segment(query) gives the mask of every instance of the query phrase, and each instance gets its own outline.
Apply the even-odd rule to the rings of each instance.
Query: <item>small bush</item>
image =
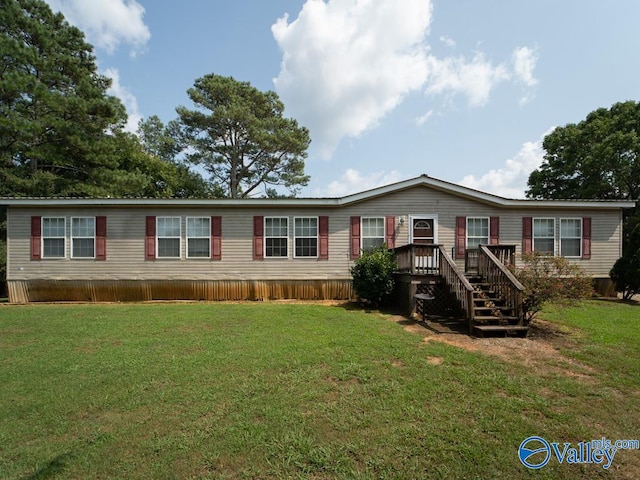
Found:
[[[610,277],[615,283],[617,291],[622,293],[625,300],[629,300],[636,294],[640,293],[640,224],[638,224],[631,233],[627,244],[623,256],[617,260],[610,272]]]
[[[359,298],[371,302],[373,305],[378,306],[385,304],[388,300],[394,288],[394,283],[393,272],[397,269],[397,265],[394,253],[390,252],[385,245],[381,247],[363,252],[362,256],[356,260],[354,265],[351,269],[354,289]]]
[[[545,302],[556,301],[564,299],[580,299],[587,298],[593,295],[592,279],[577,265],[571,263],[566,258],[546,255],[539,252],[534,252],[529,254],[523,254],[522,259],[524,263],[523,267],[513,269],[515,275],[525,288],[523,308],[526,321],[531,321],[537,312],[541,310]]]

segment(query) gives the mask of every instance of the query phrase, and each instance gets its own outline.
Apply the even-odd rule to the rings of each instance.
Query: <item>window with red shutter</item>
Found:
[[[95,259],[98,261],[105,261],[107,254],[106,249],[107,227],[107,216],[95,216],[96,226],[96,246]]]
[[[385,227],[385,242],[388,248],[395,248],[396,231],[395,230],[395,216],[387,216],[385,219],[386,224]]]
[[[361,218],[358,216],[351,216],[350,219],[350,257],[352,260],[357,259],[360,257],[361,248],[360,244],[361,240],[360,236]]]
[[[318,260],[328,260],[329,256],[329,216],[321,216],[318,218],[319,222],[319,251]]]
[[[533,245],[532,244],[532,217],[523,217],[522,221],[523,225],[522,230],[522,253],[531,253]]]
[[[145,260],[155,260],[156,256],[156,216],[147,216],[146,219],[145,246]]]
[[[254,260],[262,260],[264,257],[263,239],[264,237],[264,216],[253,216],[253,256]]]
[[[455,249],[456,253],[456,258],[464,258],[466,251],[466,217],[456,217],[456,235],[455,239],[456,247]]]
[[[211,216],[211,259],[217,261],[221,260],[222,255],[221,251],[222,241],[222,216]]]
[[[40,260],[42,256],[41,252],[42,242],[42,223],[41,216],[31,216],[31,246],[30,250],[31,256],[31,260]]]

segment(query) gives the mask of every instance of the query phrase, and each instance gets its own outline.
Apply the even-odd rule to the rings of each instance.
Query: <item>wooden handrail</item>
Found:
[[[440,273],[456,298],[466,312],[469,323],[469,328],[472,329],[474,315],[473,302],[473,296],[474,288],[458,267],[446,250],[441,246],[439,246],[440,268]]]
[[[499,262],[505,265],[515,265],[516,260],[515,253],[516,249],[516,245],[500,244],[494,244],[492,245],[488,244],[484,246],[495,255]]]
[[[522,307],[524,287],[507,267],[494,254],[486,245],[482,245],[478,248],[480,253],[478,265],[479,275],[489,284],[490,288],[507,301],[509,306],[513,308],[517,316],[522,319]]]

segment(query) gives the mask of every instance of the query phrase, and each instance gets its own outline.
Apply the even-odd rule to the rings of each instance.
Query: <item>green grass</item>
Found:
[[[564,352],[591,372],[588,379],[564,374],[542,357],[534,368],[436,342],[426,342],[383,316],[339,307],[284,303],[0,306],[0,479],[99,478],[511,478],[632,478],[638,467],[640,451],[619,452],[610,472],[595,465],[550,464],[536,472],[527,470],[517,459],[518,444],[529,435],[540,435],[552,441],[573,442],[606,436],[610,439],[637,438],[640,425],[640,339],[638,335],[639,308],[597,302],[584,307],[546,310],[542,315],[577,330],[564,345]],[[598,319],[606,313],[617,320],[602,330]],[[606,361],[590,353],[606,354]]]

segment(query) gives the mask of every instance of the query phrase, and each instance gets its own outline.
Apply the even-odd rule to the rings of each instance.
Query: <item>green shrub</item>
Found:
[[[384,305],[388,300],[394,288],[394,283],[393,272],[397,269],[397,265],[394,253],[390,252],[384,244],[383,246],[363,252],[362,256],[356,260],[354,265],[351,269],[354,290],[360,299],[370,302],[376,306]]]
[[[633,230],[630,235],[623,256],[617,260],[610,272],[610,278],[616,283],[616,291],[622,292],[624,300],[629,300],[636,294],[640,293],[640,223]]]
[[[525,288],[524,293],[523,311],[527,321],[531,321],[537,312],[541,310],[544,303],[566,299],[575,300],[587,298],[593,295],[592,279],[586,275],[583,269],[572,263],[564,257],[557,257],[544,254],[539,251],[522,255],[523,267],[513,269],[515,275]]]

